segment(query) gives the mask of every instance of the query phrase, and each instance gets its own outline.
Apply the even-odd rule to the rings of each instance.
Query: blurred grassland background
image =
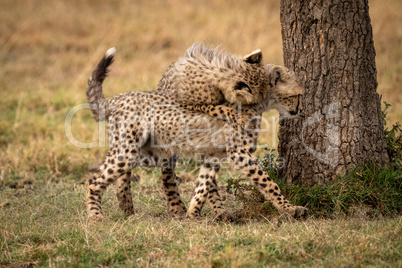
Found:
[[[174,1],[30,1],[2,0],[0,4],[0,164],[2,181],[9,174],[29,176],[40,170],[50,171],[57,176],[73,173],[90,162],[100,160],[104,154],[104,148],[87,150],[74,147],[67,141],[64,131],[64,117],[74,105],[86,102],[85,95],[87,78],[102,55],[110,47],[117,47],[116,63],[112,67],[111,75],[103,85],[106,97],[130,90],[154,90],[160,78],[170,63],[176,60],[193,43],[202,41],[212,45],[221,45],[235,54],[244,55],[257,48],[262,49],[266,63],[282,64],[282,51],[279,1]],[[383,100],[393,104],[388,117],[390,123],[402,120],[402,26],[401,1],[370,1],[370,7],[377,58],[378,79],[379,83],[378,91]],[[89,110],[82,110],[74,116],[72,128],[74,136],[81,141],[92,142],[98,140],[97,124],[93,121]],[[267,115],[269,124],[267,133],[262,135],[260,141],[276,148],[276,136],[275,111]]]
[[[266,63],[282,64],[282,51],[278,1],[251,0],[247,1],[224,0],[186,1],[139,0],[135,1],[73,0],[66,1],[0,0],[0,266],[23,267],[39,266],[76,267],[114,266],[205,267],[292,267],[301,265],[327,267],[335,264],[346,267],[378,265],[386,267],[401,264],[401,217],[372,219],[335,217],[331,220],[311,218],[304,222],[278,224],[270,218],[249,219],[245,218],[236,223],[211,223],[208,214],[199,222],[180,221],[167,217],[166,204],[158,178],[160,170],[138,171],[143,179],[138,183],[133,183],[133,197],[136,214],[127,218],[118,207],[114,187],[108,188],[103,199],[103,207],[107,220],[92,227],[86,220],[84,179],[92,175],[86,171],[89,164],[101,161],[105,156],[105,148],[80,149],[69,143],[65,135],[64,122],[67,113],[72,107],[86,102],[86,81],[96,64],[108,48],[116,46],[117,54],[110,76],[103,84],[106,98],[128,90],[154,90],[162,74],[192,43],[203,41],[212,45],[221,45],[233,53],[244,55],[257,48],[262,49]],[[388,118],[389,123],[402,121],[402,0],[376,0],[369,2],[377,54],[378,90],[383,100],[393,104]],[[93,142],[98,140],[98,126],[88,109],[79,111],[73,119],[72,132],[79,141]],[[261,136],[260,141],[275,149],[277,113],[271,112],[266,114],[269,123],[268,132]],[[186,177],[182,174],[181,195],[185,203],[189,202],[195,186],[194,172]],[[232,172],[220,172],[221,192],[226,198],[225,207],[229,209],[241,206],[234,196],[226,193],[222,182],[234,176]]]

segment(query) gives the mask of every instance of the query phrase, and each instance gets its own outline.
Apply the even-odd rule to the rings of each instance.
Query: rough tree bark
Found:
[[[308,185],[327,182],[334,179],[353,165],[361,165],[369,159],[381,166],[389,161],[383,131],[380,99],[376,91],[377,85],[374,44],[367,0],[313,0],[303,1],[281,0],[281,24],[285,66],[294,71],[305,89],[300,116],[292,119],[285,119],[280,122],[278,154],[285,159],[286,168],[281,171],[289,183],[300,181]]]

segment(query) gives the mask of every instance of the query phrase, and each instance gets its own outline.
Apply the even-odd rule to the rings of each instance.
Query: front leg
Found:
[[[168,161],[163,162],[161,169],[162,173],[160,178],[162,181],[162,188],[166,197],[167,201],[168,212],[170,216],[177,217],[181,217],[186,214],[186,208],[184,204],[181,199],[178,186],[176,180],[176,175],[174,171],[175,165],[175,158],[173,157]]]
[[[186,208],[184,204],[181,199],[179,191],[176,180],[176,175],[173,169],[162,169],[161,179],[162,181],[162,187],[166,197],[167,201],[167,208],[169,216],[177,217],[181,217],[186,214]]]
[[[212,117],[221,119],[236,127],[239,126],[243,128],[249,120],[249,116],[241,114],[242,113],[239,114],[235,108],[223,105],[183,105],[183,109],[184,108],[188,110],[201,112],[209,115]]]
[[[211,207],[214,212],[216,216],[222,217],[224,215],[224,211],[221,199],[218,190],[216,179],[217,172],[219,171],[219,165],[212,164],[211,162],[205,161],[203,165],[200,169],[199,176],[197,182],[194,196],[190,203],[189,209],[187,214],[189,218],[196,218],[200,216],[203,205],[207,201]]]
[[[231,215],[225,210],[223,206],[221,197],[219,193],[217,182],[216,177],[217,179],[217,174],[219,171],[220,167],[219,163],[216,162],[216,160],[214,164],[211,160],[211,163],[206,163],[205,165],[210,168],[213,168],[215,172],[215,176],[214,177],[210,177],[210,183],[209,185],[207,181],[207,186],[209,186],[208,191],[207,201],[210,207],[213,211],[214,215],[215,218],[221,220],[232,220],[232,215]]]
[[[301,206],[294,206],[282,195],[280,190],[278,186],[269,176],[266,172],[264,172],[256,160],[256,157],[248,153],[241,153],[249,150],[244,148],[243,148],[241,149],[235,149],[228,152],[229,158],[234,165],[234,167],[250,180],[259,191],[264,195],[265,199],[273,204],[278,210],[282,214],[287,214],[295,218],[305,218],[307,215],[307,209]]]

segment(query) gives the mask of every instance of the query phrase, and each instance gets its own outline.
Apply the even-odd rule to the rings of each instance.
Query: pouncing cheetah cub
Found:
[[[262,52],[258,49],[243,57],[243,58],[226,52],[219,47],[212,49],[203,43],[196,43],[186,50],[185,55],[170,65],[162,77],[158,84],[158,90],[166,92],[182,104],[195,105],[214,105],[221,104],[225,101],[231,103],[254,104],[260,101],[266,97],[266,89],[269,83],[262,59]]]
[[[109,151],[98,173],[88,180],[86,204],[89,218],[94,221],[102,218],[101,199],[104,191],[109,184],[116,182],[118,188],[117,195],[121,208],[128,214],[134,214],[130,186],[130,177],[132,169],[137,166],[160,166],[162,170],[162,186],[168,202],[168,210],[171,215],[186,214],[186,208],[181,200],[174,173],[174,163],[177,156],[192,157],[196,154],[203,156],[204,163],[200,170],[195,194],[187,212],[188,217],[198,217],[205,202],[209,203],[217,215],[224,214],[221,200],[217,190],[216,177],[219,167],[219,159],[227,158],[234,167],[251,181],[268,200],[282,213],[286,213],[296,218],[305,216],[307,211],[304,207],[294,206],[282,195],[278,186],[260,167],[254,154],[261,122],[261,113],[275,107],[281,114],[297,111],[300,102],[301,88],[297,83],[293,74],[283,67],[268,65],[264,66],[267,81],[274,80],[275,84],[268,82],[261,100],[254,104],[241,106],[241,113],[248,118],[254,118],[241,130],[219,118],[224,118],[218,106],[210,105],[205,114],[187,109],[182,103],[170,95],[168,86],[164,90],[143,92],[139,91],[127,92],[108,99],[103,96],[102,85],[114,56],[115,50],[111,48],[104,56],[88,80],[87,98],[96,120],[108,120],[109,144]],[[237,105],[226,101],[228,107],[235,110]]]
[[[218,117],[232,124],[237,125],[244,126],[249,118],[244,115],[241,118],[241,122],[238,122],[239,116],[236,110],[227,106],[229,104],[233,104],[246,105],[255,104],[267,98],[268,88],[270,87],[272,92],[275,90],[284,94],[290,89],[299,87],[294,74],[282,66],[278,66],[270,64],[264,66],[262,52],[258,49],[243,57],[231,54],[218,47],[212,49],[202,42],[194,44],[186,51],[185,55],[170,65],[162,77],[158,84],[158,90],[173,98],[187,109],[206,113],[214,117]],[[287,110],[281,110],[282,114],[286,114]],[[291,90],[288,94],[294,94]],[[290,113],[294,113],[298,111],[290,111]],[[276,107],[271,107],[280,109],[280,106]]]

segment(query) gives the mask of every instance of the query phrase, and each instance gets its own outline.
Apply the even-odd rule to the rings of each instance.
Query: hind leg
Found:
[[[186,214],[186,208],[180,197],[178,186],[176,180],[176,175],[174,171],[175,165],[175,160],[173,156],[169,161],[165,161],[162,165],[161,169],[162,169],[161,179],[162,181],[162,188],[165,194],[167,200],[167,204],[168,210],[169,215],[176,217],[181,217]]]
[[[107,187],[118,179],[119,179],[118,188],[118,192],[123,190],[123,194],[119,198],[121,205],[126,212],[133,212],[133,209],[130,209],[130,202],[132,208],[132,202],[131,193],[123,197],[125,192],[126,193],[130,192],[129,181],[129,174],[131,174],[131,169],[133,168],[133,164],[137,157],[139,152],[138,145],[134,144],[130,136],[124,136],[123,142],[115,145],[109,152],[98,174],[96,174],[93,178],[88,180],[86,203],[89,220],[102,220],[103,216],[102,215],[101,200],[104,192]],[[123,189],[120,188],[122,184]]]
[[[101,200],[104,192],[107,187],[108,186],[116,181],[117,178],[124,176],[130,169],[129,161],[126,157],[122,156],[118,156],[112,153],[113,154],[109,154],[101,167],[99,173],[93,176],[93,178],[88,180],[87,192],[86,203],[89,220],[102,220],[103,216],[102,215]]]
[[[98,173],[93,176],[92,178],[88,179],[87,183],[86,200],[86,204],[88,216],[88,219],[93,221],[98,220],[102,220],[103,216],[102,217],[101,199],[104,191],[106,187],[106,183],[104,181],[101,177],[104,171],[108,164],[103,163],[100,167]]]
[[[131,188],[131,170],[130,170],[118,178],[116,182],[117,190],[117,197],[119,202],[119,206],[126,214],[127,215],[133,215],[134,213],[134,208],[132,199]]]

